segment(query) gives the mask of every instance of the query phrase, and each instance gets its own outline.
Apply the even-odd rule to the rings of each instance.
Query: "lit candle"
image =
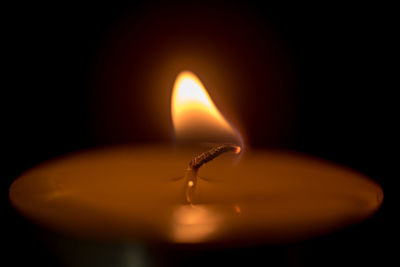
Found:
[[[193,243],[278,242],[301,239],[323,234],[359,222],[372,215],[382,203],[383,195],[381,187],[364,175],[329,162],[296,153],[265,151],[250,151],[244,148],[240,135],[217,109],[201,82],[193,73],[183,72],[178,77],[174,87],[172,99],[172,118],[177,137],[181,140],[228,141],[234,145],[213,146],[203,154],[194,154],[190,148],[178,149],[168,146],[118,147],[84,151],[64,156],[44,163],[28,171],[15,180],[10,189],[10,198],[14,207],[28,219],[47,228],[75,236],[99,239],[122,239],[141,240],[146,242]]]

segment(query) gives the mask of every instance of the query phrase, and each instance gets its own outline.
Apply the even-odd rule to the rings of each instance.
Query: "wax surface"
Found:
[[[238,162],[234,162],[235,155],[226,155],[203,166],[199,172],[198,191],[196,205],[184,205],[183,176],[188,163],[193,156],[192,152],[160,147],[123,147],[83,151],[46,162],[28,171],[15,180],[10,189],[10,198],[13,205],[22,215],[39,225],[61,233],[82,237],[111,240],[128,239],[175,243],[276,242],[306,238],[330,232],[366,219],[378,209],[383,199],[382,188],[364,175],[332,163],[300,154],[260,151],[245,151]]]

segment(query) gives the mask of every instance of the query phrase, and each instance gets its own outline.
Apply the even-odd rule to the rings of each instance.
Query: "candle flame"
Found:
[[[189,71],[182,71],[177,77],[173,89],[171,103],[171,112],[174,129],[176,137],[180,140],[191,141],[195,140],[205,142],[234,142],[242,145],[240,134],[235,130],[218,109],[211,98],[206,89],[198,77],[193,73]]]

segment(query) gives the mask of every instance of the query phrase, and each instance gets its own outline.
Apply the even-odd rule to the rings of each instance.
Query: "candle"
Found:
[[[210,142],[225,140],[235,144],[220,152],[218,146],[199,156],[190,146],[185,149],[162,145],[106,148],[83,151],[61,157],[42,164],[28,171],[15,180],[10,189],[10,199],[14,207],[29,220],[53,230],[75,236],[98,239],[117,240],[142,240],[146,242],[211,244],[264,242],[271,243],[302,239],[330,232],[363,220],[372,215],[382,203],[383,195],[381,187],[362,174],[323,160],[291,152],[265,151],[244,149],[243,142],[238,132],[217,109],[201,82],[193,73],[183,72],[178,77],[174,87],[172,101],[172,118],[178,139],[186,141],[203,140]],[[217,156],[212,162],[202,165]]]

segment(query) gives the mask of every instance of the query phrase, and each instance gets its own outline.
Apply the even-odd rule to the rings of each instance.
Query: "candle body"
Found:
[[[331,163],[304,155],[280,152],[246,151],[238,163],[233,163],[234,155],[227,155],[207,164],[200,169],[196,195],[196,205],[185,205],[183,176],[188,163],[194,155],[189,151],[176,150],[166,147],[124,147],[83,151],[46,162],[26,172],[13,183],[10,189],[10,198],[13,205],[24,216],[38,224],[63,233],[97,239],[128,239],[178,243],[260,242],[279,242],[316,236],[360,221],[370,216],[379,208],[383,198],[382,189],[373,181],[361,174]]]

